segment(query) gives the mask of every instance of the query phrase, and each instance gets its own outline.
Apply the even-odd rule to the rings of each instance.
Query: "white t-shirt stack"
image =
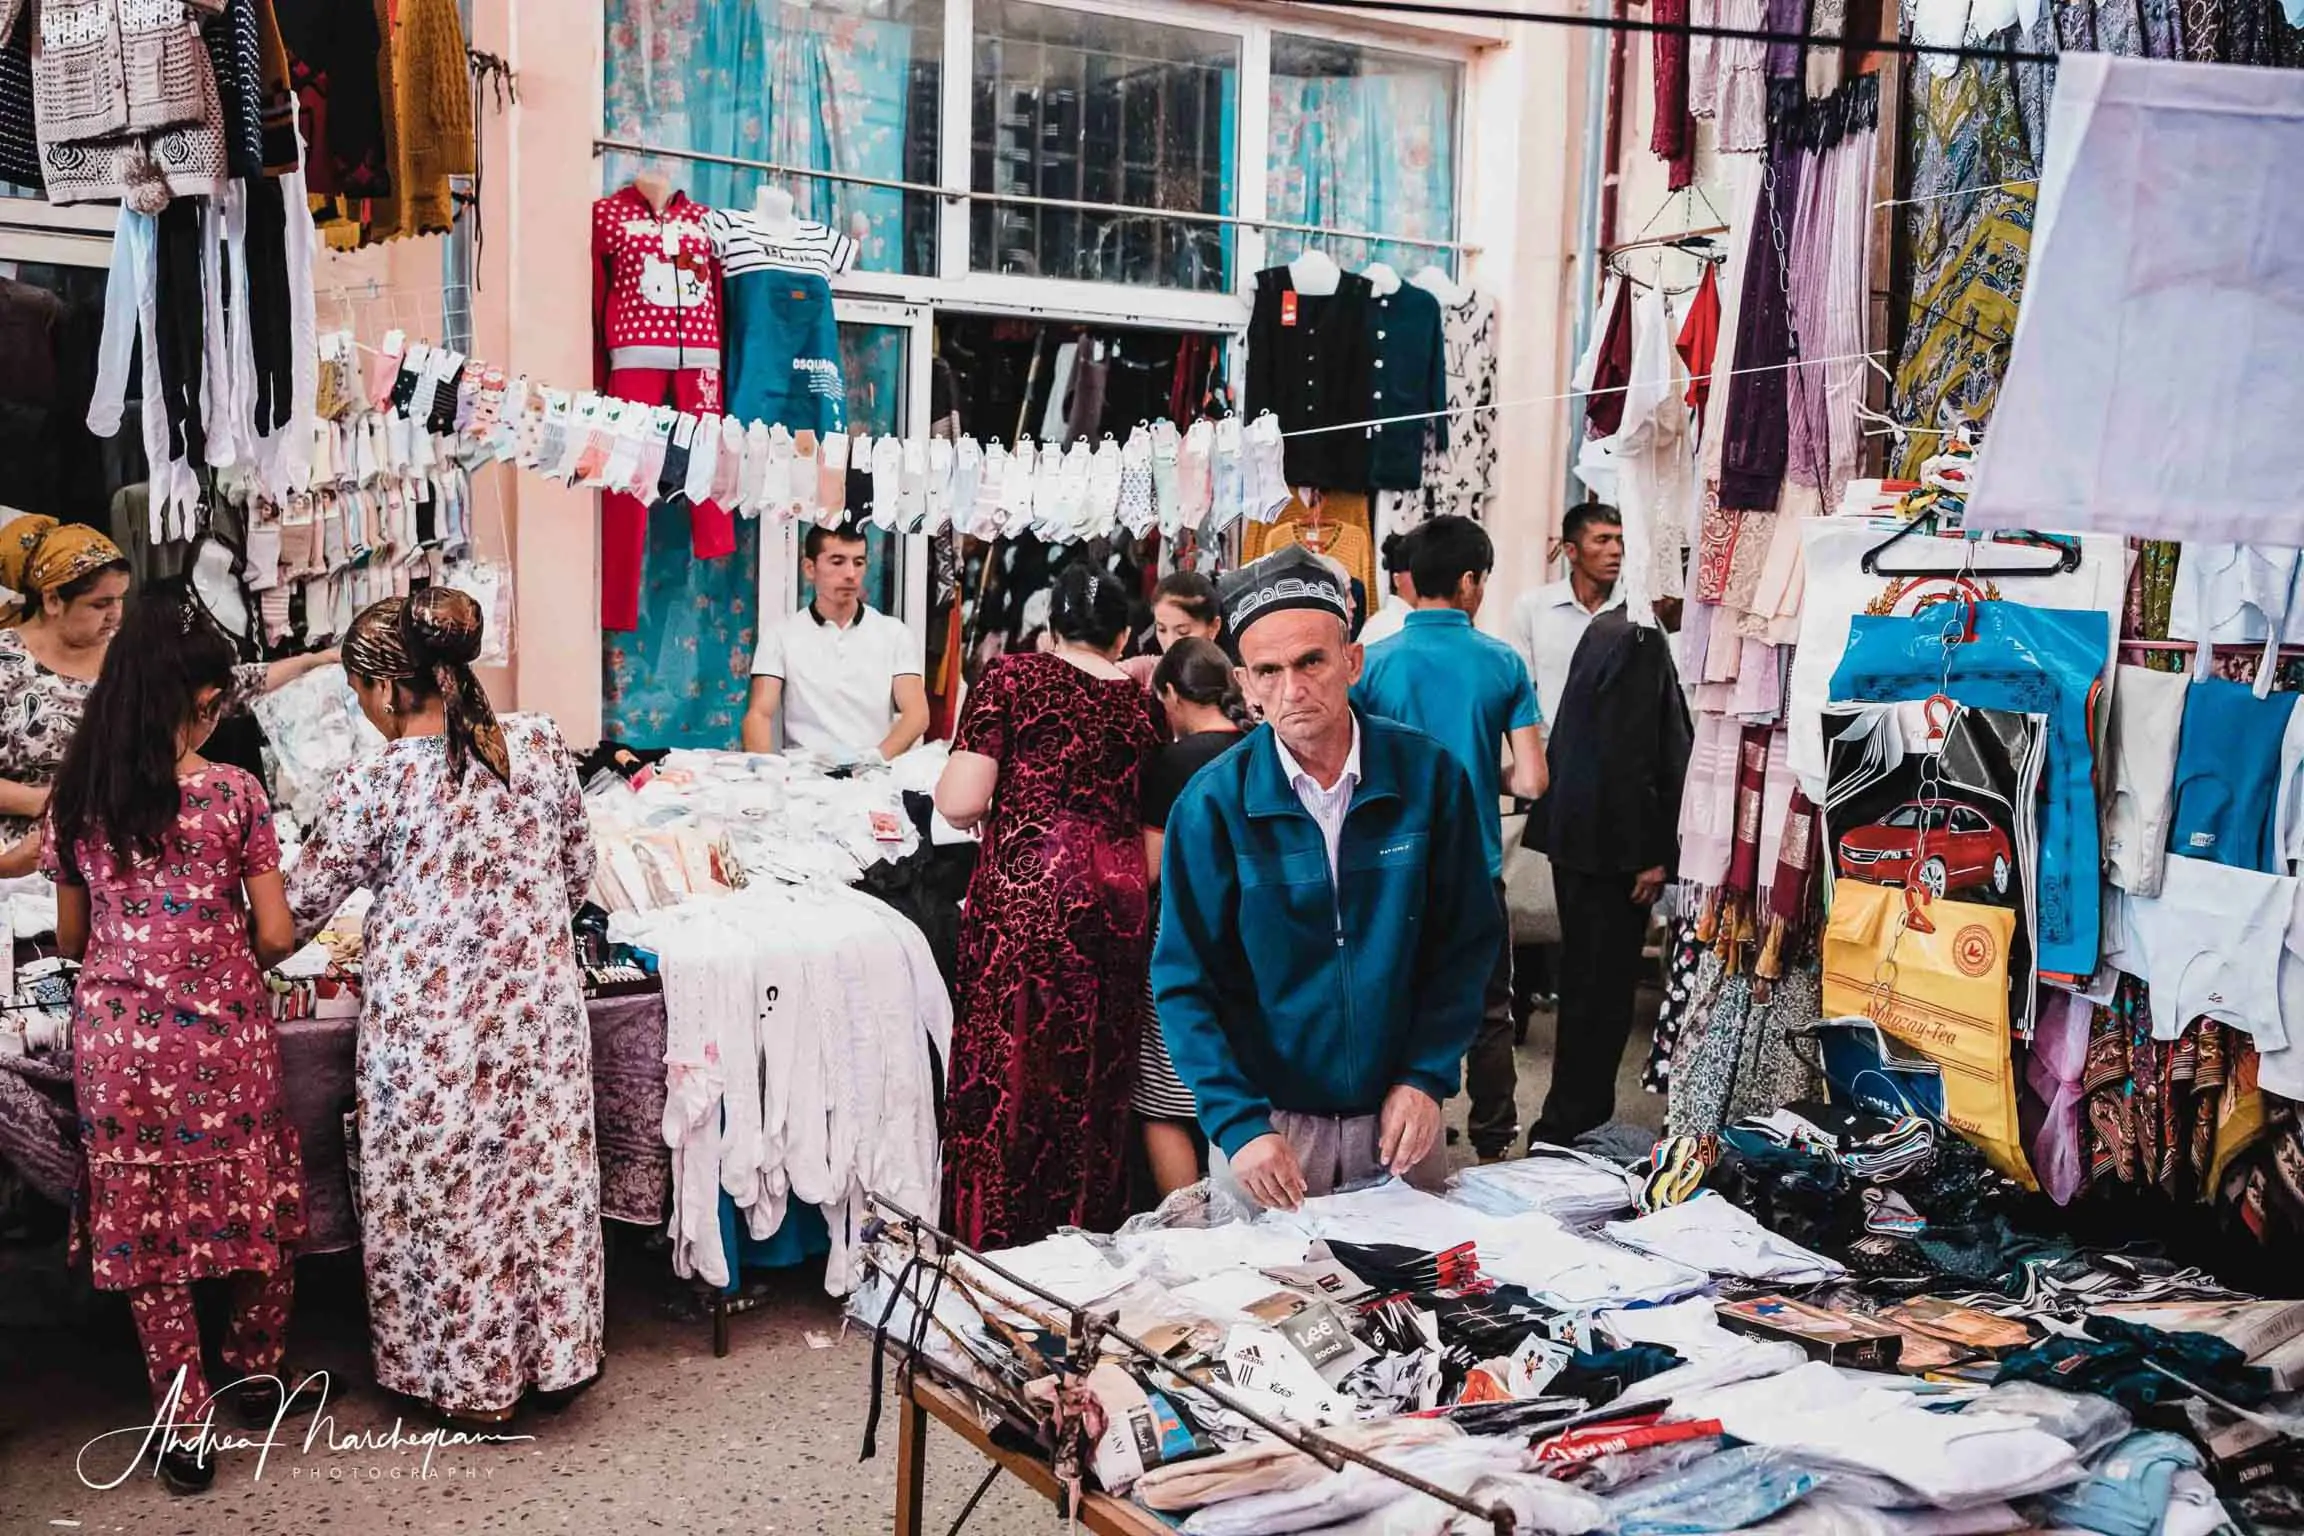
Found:
[[[901,676],[924,676],[924,646],[902,622],[864,605],[844,627],[820,617],[812,604],[762,632],[752,675],[782,679],[783,745],[791,749],[856,755],[878,748],[896,718],[893,683]]]

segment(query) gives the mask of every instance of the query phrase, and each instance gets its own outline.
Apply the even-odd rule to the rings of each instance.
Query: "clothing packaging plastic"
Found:
[[[2304,438],[2291,425],[2304,414],[2304,312],[2293,300],[2304,280],[2304,200],[2293,195],[2294,168],[2304,161],[2304,77],[2290,71],[2085,54],[2061,64],[2051,105],[2022,310],[1966,516],[1969,528],[2039,528],[2304,546]]]
[[[1925,699],[1940,691],[1971,707],[2043,714],[2049,718],[2049,745],[2040,833],[2037,962],[2042,971],[2084,977],[2094,973],[2099,957],[2100,923],[2098,810],[2089,727],[2093,695],[2111,653],[2112,625],[2102,612],[2037,609],[2013,601],[1935,607],[1910,617],[1860,615],[1851,621],[1848,647],[1832,680],[1830,696],[1834,701],[1879,702]]]

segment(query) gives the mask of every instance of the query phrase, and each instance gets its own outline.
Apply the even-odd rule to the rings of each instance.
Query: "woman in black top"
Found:
[[[1164,651],[1152,680],[1152,692],[1164,708],[1175,739],[1160,748],[1145,767],[1141,792],[1142,822],[1147,867],[1157,881],[1168,815],[1194,773],[1240,741],[1247,718],[1232,664],[1221,649],[1207,638],[1178,639]],[[1154,1184],[1162,1197],[1202,1177],[1205,1140],[1197,1128],[1194,1099],[1178,1079],[1152,1006],[1147,972],[1144,1027],[1134,1107],[1143,1123],[1147,1160]]]

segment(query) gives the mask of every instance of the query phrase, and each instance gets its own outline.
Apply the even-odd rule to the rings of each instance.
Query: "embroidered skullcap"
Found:
[[[1251,625],[1270,614],[1306,608],[1331,614],[1341,622],[1349,623],[1348,593],[1335,569],[1301,545],[1291,545],[1248,564],[1224,578],[1218,587],[1226,632],[1236,643]]]

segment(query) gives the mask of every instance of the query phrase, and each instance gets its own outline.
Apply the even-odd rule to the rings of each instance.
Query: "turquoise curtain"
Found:
[[[737,517],[737,548],[727,558],[698,561],[691,551],[688,513],[685,504],[655,506],[650,512],[639,627],[631,632],[603,635],[603,734],[639,747],[736,748],[759,631],[758,590],[761,532],[757,519]]]
[[[750,159],[903,180],[915,24],[862,17],[796,0],[605,0],[605,128],[609,137]],[[858,265],[869,270],[902,270],[903,193],[848,184],[794,177],[786,185],[802,215],[846,231],[857,214],[867,226]],[[748,206],[764,175],[742,168],[683,162],[672,167],[692,197],[711,206]],[[614,153],[604,169],[609,187],[630,179],[642,158]]]
[[[1290,77],[1275,73],[1271,82],[1269,202],[1273,217],[1287,221],[1447,240],[1455,233],[1455,94],[1453,73],[1441,65],[1351,75]],[[1382,260],[1408,273],[1427,264],[1453,267],[1453,253],[1409,242],[1315,239],[1282,233],[1274,236],[1275,257],[1288,255],[1302,244],[1318,243],[1347,268]]]

